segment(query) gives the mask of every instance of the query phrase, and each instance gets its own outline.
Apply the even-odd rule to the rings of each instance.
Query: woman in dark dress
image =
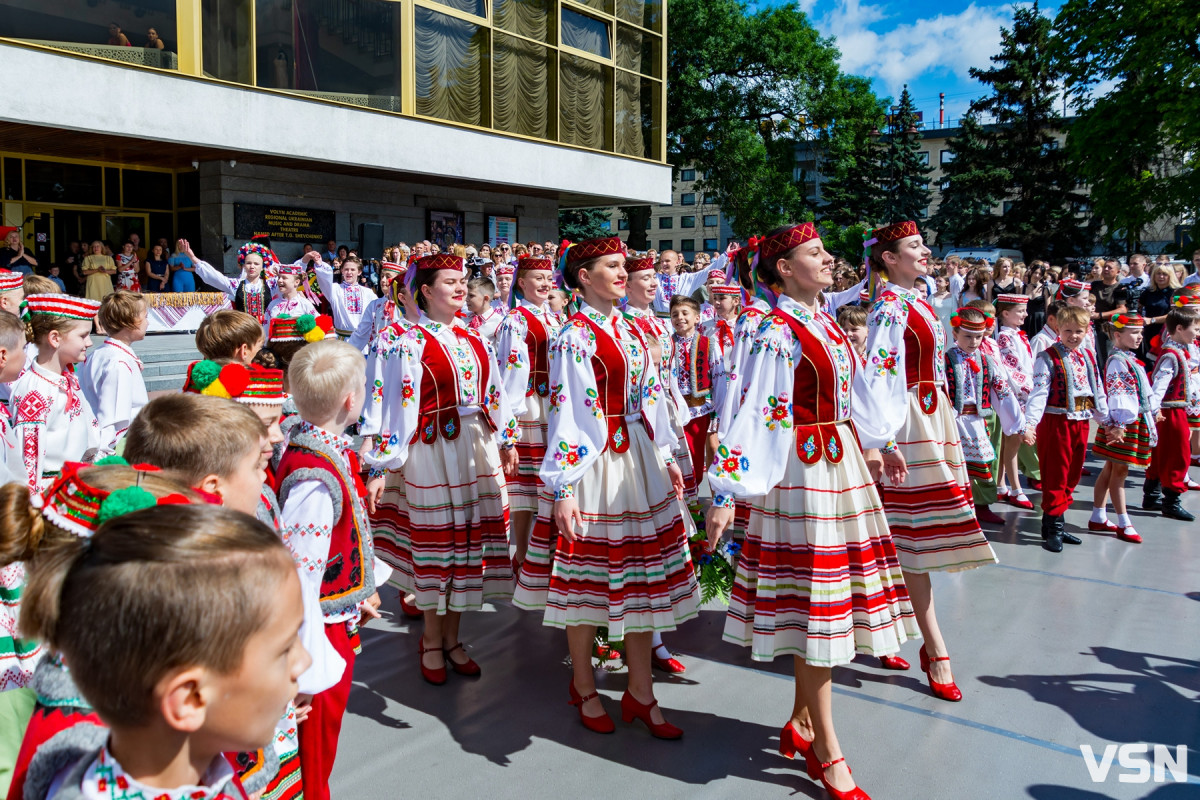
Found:
[[[1032,336],[1041,330],[1045,323],[1047,303],[1053,298],[1053,289],[1046,272],[1045,266],[1038,261],[1030,270],[1024,293],[1030,298],[1027,307],[1027,317],[1023,329],[1028,336]]]
[[[142,277],[142,287],[145,292],[156,293],[168,291],[168,286],[170,278],[170,268],[168,260],[168,255],[162,245],[154,244],[150,254],[143,262],[144,273]]]
[[[1170,308],[1173,294],[1180,286],[1170,265],[1160,264],[1155,266],[1151,274],[1150,288],[1141,294],[1139,300],[1139,312],[1146,320],[1143,339],[1146,353],[1151,353],[1150,342],[1161,333],[1166,316]]]

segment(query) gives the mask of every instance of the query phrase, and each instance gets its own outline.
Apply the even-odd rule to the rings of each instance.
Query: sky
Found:
[[[906,82],[918,110],[923,112],[926,128],[938,124],[939,92],[946,94],[946,124],[954,124],[973,100],[984,94],[983,86],[968,75],[969,67],[989,68],[991,56],[998,52],[1001,27],[1011,27],[1014,4],[964,0],[790,0],[796,2],[823,35],[836,37],[843,71],[871,78],[876,95],[897,100]],[[1058,2],[1042,2],[1042,12],[1052,15],[1057,10]],[[759,0],[758,6],[786,5],[789,0]]]

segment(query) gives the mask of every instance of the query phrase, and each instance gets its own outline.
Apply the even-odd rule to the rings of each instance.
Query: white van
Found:
[[[991,264],[995,264],[998,259],[1004,257],[1010,258],[1015,262],[1024,262],[1024,257],[1021,251],[1011,249],[981,247],[977,248],[958,248],[949,250],[942,256],[943,260],[956,255],[959,259],[985,259]]]

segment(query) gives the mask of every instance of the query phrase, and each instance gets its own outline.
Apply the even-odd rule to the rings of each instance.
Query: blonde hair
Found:
[[[1156,264],[1151,273],[1151,284],[1153,288],[1153,279],[1161,272],[1166,273],[1169,279],[1168,287],[1174,289],[1182,288],[1175,271],[1169,263],[1167,264]]]
[[[246,406],[225,398],[187,393],[160,396],[144,406],[131,423],[126,438],[124,457],[132,463],[146,463],[176,472],[190,485],[198,483],[209,475],[230,476],[251,451],[261,452],[262,442],[268,435],[267,428],[256,414]]]
[[[58,293],[62,290],[53,281],[46,277],[31,274],[24,277],[23,282],[23,289],[26,296],[37,294],[49,294]]]
[[[122,289],[117,289],[108,295],[102,300],[98,313],[98,320],[103,330],[110,335],[123,330],[128,330],[137,326],[139,318],[148,311],[146,301],[141,294]]]
[[[334,414],[348,391],[352,391],[355,384],[365,385],[365,363],[361,353],[345,342],[333,340],[325,340],[308,345],[294,356],[288,368],[288,384],[298,412],[302,418],[309,421],[325,419]]]
[[[1090,312],[1085,308],[1074,306],[1066,306],[1057,312],[1056,317],[1056,321],[1060,326],[1065,323],[1074,323],[1086,329],[1090,324],[1091,319]]]

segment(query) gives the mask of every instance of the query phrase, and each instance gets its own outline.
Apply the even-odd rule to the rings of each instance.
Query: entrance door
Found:
[[[129,239],[130,235],[136,233],[140,239],[140,248],[145,248],[147,244],[148,222],[149,214],[123,214],[104,215],[104,237],[111,245],[115,255],[120,252],[123,244]]]
[[[39,272],[47,275],[50,265],[55,264],[60,267],[60,276],[64,281],[69,292],[79,291],[83,280],[75,274],[77,265],[88,252],[93,241],[103,239],[103,225],[101,212],[58,208],[40,205],[25,204],[26,215],[32,218],[27,235],[27,248],[36,255],[39,265]],[[72,253],[71,242],[79,242],[78,254]]]

